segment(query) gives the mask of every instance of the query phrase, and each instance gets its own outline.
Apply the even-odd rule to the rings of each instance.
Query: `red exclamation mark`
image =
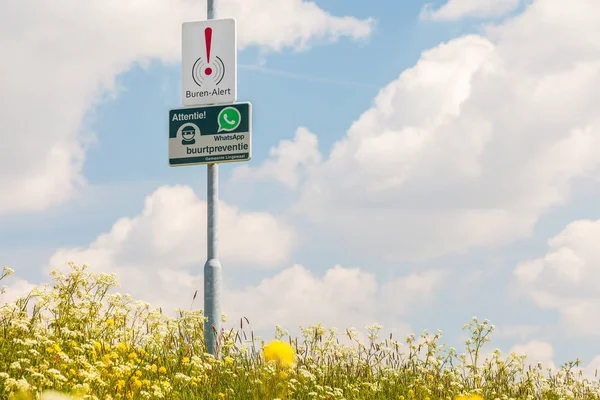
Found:
[[[206,46],[207,64],[210,64],[210,53],[211,49],[212,33],[212,28],[208,27],[205,30],[205,42]],[[211,75],[212,73],[212,69],[208,66],[205,70],[205,74],[207,75]]]

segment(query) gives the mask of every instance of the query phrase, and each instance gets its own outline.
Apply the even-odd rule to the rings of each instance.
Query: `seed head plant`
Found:
[[[503,359],[498,349],[485,358],[482,348],[491,338],[495,326],[475,318],[463,327],[470,335],[465,344],[465,353],[458,354],[456,350],[440,344],[441,332],[407,336],[403,341],[397,341],[391,335],[383,337],[382,327],[376,324],[366,327],[366,341],[361,341],[356,330],[348,328],[341,332],[318,325],[301,328],[301,336],[294,337],[276,325],[274,342],[265,343],[248,330],[249,320],[242,318],[238,329],[220,332],[217,357],[208,354],[204,340],[204,316],[200,310],[180,310],[172,317],[149,305],[113,291],[118,284],[114,275],[91,273],[86,266],[70,263],[68,273],[51,272],[52,284],[36,287],[27,295],[11,302],[0,301],[0,399],[20,400],[87,399],[107,400],[144,399],[234,399],[387,400],[392,399],[411,400],[517,400],[600,399],[600,384],[582,377],[578,361],[563,365],[558,371],[543,370],[542,366],[525,367],[524,355],[510,354]],[[9,276],[13,271],[5,267],[0,275],[1,280]]]

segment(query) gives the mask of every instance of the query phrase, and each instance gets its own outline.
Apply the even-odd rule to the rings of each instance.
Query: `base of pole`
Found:
[[[218,340],[221,330],[221,319],[222,317],[220,303],[221,274],[222,268],[218,259],[209,259],[204,266],[204,316],[207,318],[204,323],[204,337],[208,352],[217,358],[219,346]]]

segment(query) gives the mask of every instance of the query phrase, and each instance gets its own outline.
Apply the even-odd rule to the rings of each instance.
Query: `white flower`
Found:
[[[186,382],[190,381],[191,379],[190,377],[182,373],[179,372],[175,374],[175,378],[179,380],[182,380]]]

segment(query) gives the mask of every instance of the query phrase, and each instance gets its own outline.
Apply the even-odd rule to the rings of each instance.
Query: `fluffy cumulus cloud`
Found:
[[[295,265],[273,276],[262,280],[259,284],[227,293],[225,301],[229,315],[235,318],[248,317],[253,328],[263,332],[272,333],[274,325],[278,324],[291,332],[296,332],[299,326],[307,327],[313,324],[322,323],[325,328],[336,327],[341,332],[347,328],[355,328],[365,333],[365,326],[375,323],[382,324],[385,331],[403,335],[409,333],[410,328],[402,319],[435,298],[435,294],[443,285],[447,271],[434,269],[395,278],[382,283],[377,280],[374,274],[357,268],[347,268],[337,265],[325,272],[323,276],[319,276],[300,265]]]
[[[4,278],[8,281],[8,285],[0,286],[0,306],[4,303],[11,303],[19,298],[27,296],[35,286],[29,282],[23,279],[18,278],[14,279],[8,278]]]
[[[147,197],[143,211],[133,218],[124,217],[117,221],[109,232],[101,235],[93,242],[83,247],[58,249],[51,258],[46,269],[68,270],[67,262],[72,261],[78,264],[88,264],[94,271],[114,272],[125,290],[141,299],[152,302],[165,300],[170,306],[190,300],[195,290],[202,286],[202,272],[206,257],[206,202],[198,199],[190,187],[182,186],[164,186]],[[220,260],[229,268],[248,268],[265,269],[282,267],[288,264],[294,241],[294,232],[276,217],[268,213],[256,212],[243,212],[232,206],[222,203],[219,210],[220,226]]]
[[[537,0],[522,13],[498,25],[487,27],[486,36],[473,35],[462,36],[424,52],[415,66],[402,72],[399,77],[380,91],[372,108],[364,112],[318,166],[318,173],[309,173],[300,186],[300,201],[294,206],[322,231],[339,238],[355,252],[375,252],[391,259],[433,257],[474,247],[502,245],[530,235],[539,217],[551,208],[568,202],[574,182],[596,175],[600,164],[600,118],[595,105],[600,99],[600,29],[596,22],[600,15],[600,3],[593,0],[573,0],[566,13],[562,0]]]
[[[85,183],[82,173],[86,147],[94,137],[82,124],[82,120],[107,93],[114,93],[116,76],[136,64],[156,60],[170,63],[179,61],[181,25],[184,21],[206,19],[206,6],[204,1],[174,0],[154,0],[147,2],[123,2],[116,0],[95,0],[85,1],[61,0],[50,3],[36,0],[26,0],[10,3],[0,14],[0,47],[3,57],[0,91],[3,95],[0,105],[0,185],[4,189],[0,201],[0,214],[19,211],[38,210],[63,202]],[[334,40],[341,36],[360,38],[369,36],[374,21],[331,15],[314,4],[300,0],[282,0],[275,3],[266,0],[222,1],[221,15],[238,18],[240,49],[253,45],[260,46],[266,51],[277,51],[287,47],[305,49],[313,39]]]
[[[516,9],[522,0],[450,0],[438,9],[434,9],[430,4],[426,4],[421,11],[421,18],[439,21],[455,21],[467,17],[486,18],[502,16]]]
[[[320,275],[299,264],[272,273],[272,267],[287,266],[295,235],[286,225],[273,216],[265,213],[245,213],[225,204],[221,204],[221,259],[230,275],[244,268],[252,268],[263,277],[255,284],[238,288],[224,280],[222,291],[222,309],[233,322],[245,317],[250,320],[252,329],[257,333],[271,335],[276,323],[296,334],[299,327],[321,322],[328,327],[346,328],[353,327],[364,331],[365,326],[376,322],[383,324],[386,331],[405,335],[410,328],[402,319],[433,299],[449,274],[446,270],[432,269],[396,277],[380,283],[374,274],[357,268],[347,268],[337,265]],[[159,188],[147,198],[143,211],[136,217],[119,219],[109,232],[99,236],[95,241],[84,247],[60,249],[51,257],[46,269],[68,270],[67,261],[89,265],[92,271],[116,274],[121,286],[118,290],[171,312],[176,308],[188,308],[197,289],[196,307],[202,308],[203,288],[202,267],[205,261],[205,249],[206,203],[197,198],[190,188],[181,186]]]
[[[514,277],[517,284],[516,288],[521,294],[528,297],[536,304],[544,309],[555,310],[562,316],[564,324],[572,334],[597,336],[600,329],[600,251],[597,244],[600,239],[600,221],[580,220],[570,224],[560,233],[548,241],[548,252],[542,257],[520,263],[514,270]]]
[[[554,361],[554,349],[550,343],[543,341],[534,339],[522,344],[518,344],[512,347],[509,351],[509,353],[515,352],[518,355],[527,355],[524,361],[526,367],[532,366],[533,367],[541,363],[543,368],[550,368],[555,371],[557,367]]]
[[[557,367],[554,358],[554,349],[551,343],[538,339],[532,339],[525,342],[521,341],[511,346],[508,351],[504,351],[489,344],[484,344],[479,351],[478,360],[478,365],[481,366],[486,362],[496,358],[496,352],[499,352],[500,356],[499,358],[504,360],[508,359],[510,355],[522,358],[525,369],[534,368],[539,368],[540,362],[543,369],[550,368],[555,372]]]
[[[513,352],[518,355],[526,355],[524,360],[525,368],[536,368],[541,364],[544,374],[547,368],[551,368],[555,372],[563,365],[556,362],[554,351],[554,347],[549,343],[542,340],[534,339],[525,343],[517,344],[512,347],[509,352]],[[600,368],[600,355],[596,355],[586,364],[579,367],[575,367],[571,370],[576,375],[580,373],[582,377],[591,380],[597,380],[597,373]],[[565,362],[572,362],[577,361],[574,359],[565,360]]]
[[[284,140],[280,142],[278,146],[270,149],[270,158],[258,168],[251,168],[246,165],[235,168],[232,179],[236,181],[261,180],[274,180],[287,187],[293,189],[298,188],[300,182],[316,166],[321,162],[321,155],[318,149],[318,141],[317,136],[306,129],[300,126],[297,130],[293,140]]]
[[[507,352],[501,352],[501,358],[506,359],[510,353],[523,358],[524,369],[536,369],[542,367],[541,374],[548,376],[547,369],[550,368],[553,374],[562,367],[564,362],[573,362],[577,359],[568,359],[559,364],[556,360],[556,356],[554,352],[554,346],[550,343],[544,340],[538,339],[532,339],[525,342],[520,342],[509,348]],[[573,367],[571,371],[577,376],[580,372],[582,377],[592,380],[597,380],[597,370],[600,369],[600,355],[596,355],[586,364],[582,364],[578,367]],[[482,348],[480,355],[482,360],[488,359],[492,359],[494,352],[488,344]]]

